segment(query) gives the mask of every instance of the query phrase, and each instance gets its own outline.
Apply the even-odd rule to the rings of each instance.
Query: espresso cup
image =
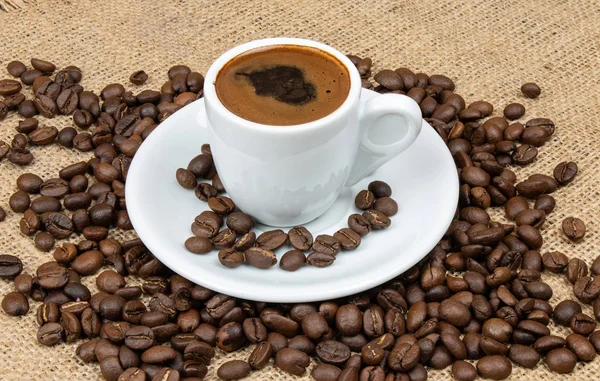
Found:
[[[330,208],[345,186],[352,186],[411,145],[419,135],[422,123],[420,108],[410,97],[397,94],[380,94],[367,101],[361,101],[361,96],[366,90],[362,88],[360,76],[356,68],[346,56],[330,46],[310,40],[291,38],[271,38],[248,42],[233,48],[216,59],[205,76],[204,97],[207,120],[200,123],[207,125],[210,147],[219,176],[228,194],[240,209],[265,225],[284,227],[304,224],[318,217]],[[336,58],[345,66],[350,76],[350,88],[346,99],[335,111],[317,120],[303,124],[281,127],[256,123],[242,118],[229,111],[220,101],[215,88],[215,83],[220,70],[235,57],[250,50],[277,45],[292,45],[316,48]]]

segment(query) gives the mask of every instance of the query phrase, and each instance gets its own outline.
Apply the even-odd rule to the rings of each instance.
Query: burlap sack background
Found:
[[[544,229],[545,251],[559,250],[571,257],[578,256],[590,263],[600,252],[600,237],[597,220],[600,215],[600,130],[597,117],[600,104],[600,6],[594,1],[436,1],[432,0],[327,2],[315,0],[282,1],[276,0],[204,2],[151,0],[145,1],[48,1],[0,0],[0,78],[8,76],[3,68],[12,59],[29,60],[32,56],[51,60],[61,67],[74,63],[84,71],[84,87],[97,91],[105,84],[116,81],[127,83],[130,72],[143,68],[151,77],[145,88],[157,88],[165,81],[167,68],[176,63],[184,63],[204,73],[212,60],[225,50],[242,42],[263,37],[290,36],[320,40],[348,53],[372,57],[375,70],[404,66],[431,74],[444,73],[455,80],[458,92],[469,102],[484,98],[498,107],[494,114],[499,116],[504,105],[516,100],[527,107],[526,117],[548,117],[555,121],[557,128],[552,141],[544,146],[534,164],[517,172],[520,180],[534,172],[550,174],[557,163],[563,160],[573,160],[579,164],[580,172],[575,183],[554,193],[559,205],[549,218]],[[77,344],[45,348],[36,343],[35,311],[23,318],[12,318],[0,312],[0,380],[96,379],[100,377],[98,364],[84,364],[74,354]],[[26,272],[32,273],[38,265],[50,259],[52,254],[37,252],[31,240],[21,235],[17,227],[19,218],[9,211],[7,220],[0,224],[0,252],[18,255],[24,262]],[[56,175],[60,167],[90,156],[52,146],[34,150],[35,162],[26,169],[47,178]],[[593,362],[578,365],[573,375],[563,376],[551,373],[542,362],[532,372],[515,366],[512,380],[591,380],[600,377],[600,357]],[[15,180],[24,170],[4,160],[0,165],[0,204],[8,210],[7,199],[16,189]],[[560,221],[571,214],[586,221],[588,232],[583,242],[575,245],[560,236]],[[554,289],[553,304],[573,296],[570,286],[564,277],[544,275]],[[310,379],[289,376],[270,366],[249,376],[256,380]],[[544,91],[538,100],[525,99],[519,92],[520,84],[535,80]],[[227,355],[220,352],[214,360],[207,379],[214,380],[217,367],[227,359],[248,357],[247,351]],[[18,118],[13,116],[0,123],[0,140],[12,138]],[[42,123],[61,127],[71,125],[70,118],[56,118]],[[446,371],[430,372],[430,379],[442,380],[452,376]],[[12,282],[0,281],[0,294],[13,290]],[[565,336],[569,332],[552,326],[552,331]],[[128,84],[135,92],[142,88]],[[501,221],[502,212],[493,216]],[[31,310],[35,310],[39,303],[32,303]]]

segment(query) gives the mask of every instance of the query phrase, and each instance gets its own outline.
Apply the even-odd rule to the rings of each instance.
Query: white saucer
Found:
[[[421,134],[412,146],[353,187],[345,189],[331,209],[314,221],[305,225],[315,237],[320,234],[331,234],[346,226],[349,214],[361,212],[354,207],[354,196],[374,180],[383,180],[393,188],[392,197],[399,203],[399,212],[393,217],[391,227],[382,231],[374,231],[364,237],[361,246],[354,251],[338,253],[334,264],[326,268],[305,267],[295,272],[282,271],[277,264],[266,271],[244,265],[233,269],[222,266],[218,260],[216,251],[203,255],[192,254],[185,249],[184,241],[192,235],[190,228],[195,216],[208,209],[207,204],[196,198],[193,191],[184,189],[175,181],[176,168],[186,167],[189,160],[199,154],[201,145],[207,141],[207,130],[195,121],[205,119],[197,113],[204,113],[204,100],[200,99],[178,111],[161,124],[146,140],[139,149],[129,169],[126,185],[127,210],[136,232],[152,253],[164,264],[189,280],[221,293],[245,299],[269,302],[305,302],[331,299],[351,295],[382,284],[407,270],[425,256],[436,244],[449,226],[456,209],[459,187],[456,169],[450,153],[435,131],[424,120]],[[271,228],[264,226],[256,226],[256,235]],[[287,246],[276,251],[278,258],[291,247]],[[376,93],[366,92],[371,96]]]

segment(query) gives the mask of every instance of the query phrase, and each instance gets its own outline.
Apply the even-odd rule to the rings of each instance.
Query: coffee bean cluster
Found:
[[[202,380],[217,350],[228,352],[255,345],[248,359],[225,362],[216,372],[222,380],[235,380],[252,374],[270,363],[293,375],[304,375],[312,357],[320,361],[311,374],[316,381],[426,381],[428,368],[450,368],[456,380],[467,381],[480,376],[497,380],[509,377],[513,363],[531,369],[543,360],[551,371],[570,373],[578,361],[591,361],[600,350],[600,331],[595,328],[600,315],[600,257],[590,264],[559,252],[543,252],[540,231],[556,204],[551,193],[575,180],[579,169],[574,162],[559,163],[552,174],[536,174],[520,181],[508,166],[523,166],[535,160],[539,149],[555,132],[554,122],[542,117],[509,124],[504,117],[490,117],[494,106],[481,100],[467,106],[448,77],[415,73],[406,68],[379,71],[371,81],[371,59],[349,56],[363,78],[363,86],[384,92],[405,93],[417,101],[429,123],[445,141],[456,162],[461,183],[459,206],[454,220],[441,241],[418,265],[383,285],[350,297],[316,303],[272,304],[242,300],[214,292],[168,271],[138,239],[121,242],[107,237],[109,229],[128,229],[124,188],[128,165],[142,141],[172,112],[202,95],[203,76],[180,64],[171,68],[161,91],[145,90],[135,95],[119,84],[107,85],[98,95],[81,87],[82,72],[72,65],[58,72],[52,62],[31,59],[32,70],[17,60],[8,64],[8,73],[17,79],[0,80],[0,118],[15,111],[24,117],[11,144],[0,142],[0,156],[19,166],[33,161],[28,145],[57,142],[65,147],[94,152],[94,158],[65,168],[49,180],[29,173],[20,176],[8,204],[15,213],[24,213],[18,228],[26,235],[36,235],[36,244],[51,251],[55,240],[80,237],[76,243],[64,242],[54,249],[53,258],[28,275],[17,255],[0,255],[0,278],[14,281],[14,291],[2,297],[2,310],[13,317],[29,313],[29,299],[37,302],[38,340],[43,346],[82,340],[75,353],[84,362],[98,362],[106,380]],[[212,209],[192,225],[195,238],[216,231],[210,243],[214,246],[231,242],[232,236],[225,233],[215,242],[218,218],[228,214],[228,229],[236,233],[237,254],[253,248],[256,264],[269,264],[261,252],[287,241],[301,252],[317,246],[332,249],[330,237],[308,244],[309,231],[299,227],[287,233],[271,232],[261,239],[252,236],[253,219],[238,213],[216,178],[208,145],[203,147],[201,157],[176,177],[188,188],[195,190],[198,177],[211,179],[212,188],[198,190]],[[358,208],[391,216],[397,208],[385,183],[374,182],[354,199]],[[542,272],[563,273],[573,286],[574,300],[565,300],[554,306],[548,302],[554,291],[540,278]],[[39,126],[38,118],[71,113],[75,126],[58,131]],[[576,242],[585,239],[585,223],[571,216],[561,224],[565,237]],[[361,236],[374,222],[358,212],[349,217],[349,229]],[[493,222],[486,210],[502,207],[512,224]],[[553,336],[547,326],[551,320],[572,330],[568,337]],[[100,292],[93,294],[80,280],[92,275]],[[540,94],[539,86],[522,86],[524,95],[534,98]],[[131,83],[143,83],[147,78],[142,71],[131,75]],[[521,107],[509,106],[506,118],[522,115]],[[126,275],[142,278],[141,286],[127,284]],[[582,313],[581,303],[593,305],[593,316]],[[34,92],[30,101],[21,92],[22,88]],[[203,247],[192,242],[191,248],[201,252]]]
[[[202,153],[191,160],[186,168],[176,169],[176,179],[183,188],[193,190],[197,198],[208,203],[210,211],[205,211],[196,216],[190,230],[194,235],[186,240],[184,244],[187,250],[195,254],[206,254],[214,249],[219,250],[218,257],[221,265],[232,268],[245,264],[262,269],[267,269],[278,263],[274,251],[289,243],[293,248],[282,255],[279,265],[284,271],[295,271],[306,265],[322,268],[332,265],[341,250],[352,251],[361,245],[361,239],[373,229],[378,230],[386,229],[391,223],[390,217],[398,212],[398,204],[391,198],[392,188],[384,181],[374,181],[369,184],[368,189],[360,191],[355,198],[355,207],[365,212],[348,216],[348,228],[340,229],[332,235],[322,234],[313,239],[313,235],[303,226],[292,227],[287,233],[280,229],[267,231],[257,236],[252,230],[255,224],[253,217],[236,210],[235,203],[229,198],[221,195],[225,190],[219,178],[214,165],[209,144],[203,144],[201,148]],[[223,224],[226,216],[226,227],[222,230]],[[211,184],[201,180],[212,180]]]

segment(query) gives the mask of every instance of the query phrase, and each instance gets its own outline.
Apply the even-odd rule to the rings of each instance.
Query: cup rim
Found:
[[[361,84],[360,74],[348,57],[336,49],[326,44],[311,40],[299,38],[276,37],[255,40],[235,46],[218,57],[211,65],[206,73],[204,85],[204,98],[212,107],[216,107],[221,114],[248,128],[261,132],[284,134],[306,132],[324,127],[336,119],[350,111],[354,105],[354,100],[360,98]],[[331,55],[340,61],[348,70],[350,82],[350,87],[346,98],[342,104],[332,112],[322,118],[306,123],[281,126],[286,128],[272,128],[280,125],[268,125],[255,122],[245,119],[233,113],[222,104],[216,93],[215,82],[218,74],[225,64],[237,56],[252,49],[276,45],[292,45],[313,47]]]

